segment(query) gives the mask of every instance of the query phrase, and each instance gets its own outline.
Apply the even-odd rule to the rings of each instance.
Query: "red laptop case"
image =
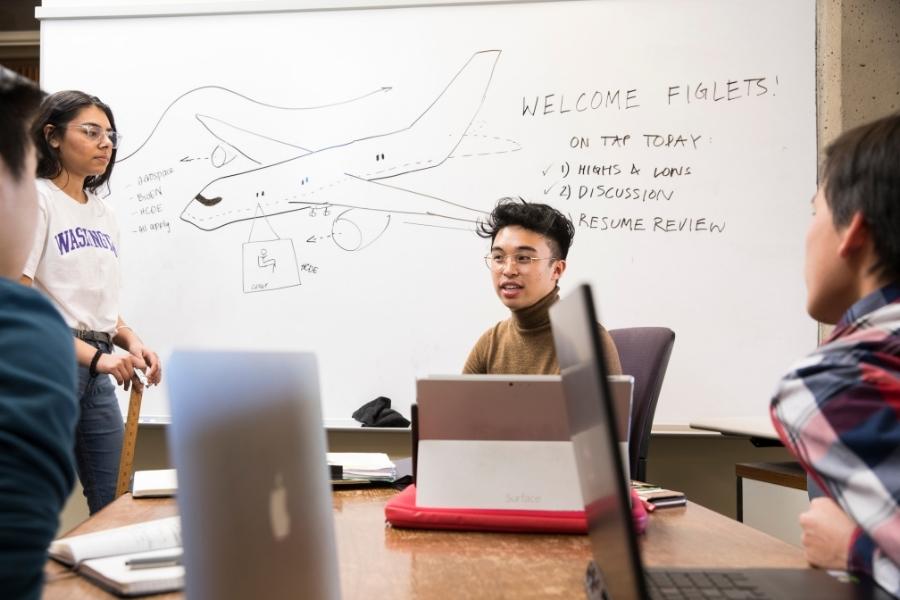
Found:
[[[416,485],[411,485],[387,502],[385,509],[386,520],[393,526],[405,528],[506,532],[561,533],[583,534],[587,533],[587,525],[584,511],[557,511],[439,508],[416,506]],[[641,534],[645,529],[648,515],[637,495],[632,490],[632,513],[636,531]]]

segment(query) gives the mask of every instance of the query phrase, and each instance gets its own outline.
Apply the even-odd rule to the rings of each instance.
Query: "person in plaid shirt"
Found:
[[[816,320],[837,326],[831,335],[814,353],[797,363],[780,383],[771,406],[771,417],[782,440],[827,495],[812,500],[808,511],[800,516],[805,553],[811,565],[867,574],[896,597],[900,597],[900,367],[900,112],[841,134],[826,150],[821,184],[813,201],[814,216],[806,238],[807,311]]]

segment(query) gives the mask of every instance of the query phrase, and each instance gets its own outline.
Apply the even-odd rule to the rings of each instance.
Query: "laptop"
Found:
[[[603,350],[594,323],[598,322],[589,286],[583,285],[550,308],[550,316],[566,401],[571,435],[588,524],[590,540],[594,562],[589,566],[586,581],[587,596],[592,599],[621,600],[656,598],[713,598],[718,592],[722,598],[759,598],[824,600],[830,598],[888,598],[892,597],[870,581],[844,583],[820,570],[810,569],[743,569],[739,570],[707,569],[648,569],[643,566],[629,509],[629,491],[624,484],[614,424],[616,420],[614,403],[608,401],[611,393],[606,382]]]
[[[179,480],[178,505],[181,516],[187,599],[243,600],[249,598],[340,598],[339,578],[324,430],[320,407],[317,362],[314,354],[200,351],[175,351],[169,362],[167,379],[172,421],[169,431],[169,444]]]
[[[520,503],[527,496],[528,508],[537,510],[582,511],[583,506],[569,433],[562,383],[559,376],[525,375],[441,375],[418,379],[413,428],[417,500],[420,505],[458,508],[473,507],[499,509],[521,508]],[[622,416],[618,428],[626,462],[633,382],[632,376],[614,376],[610,378],[611,391]],[[472,486],[478,481],[492,484]]]

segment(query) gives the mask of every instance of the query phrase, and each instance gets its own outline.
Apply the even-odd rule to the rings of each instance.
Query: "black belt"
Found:
[[[105,332],[91,331],[72,329],[74,336],[85,341],[102,342],[111,346],[112,342],[113,336]]]

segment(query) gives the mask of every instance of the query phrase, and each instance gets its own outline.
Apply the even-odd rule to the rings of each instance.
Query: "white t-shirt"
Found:
[[[70,327],[114,334],[119,313],[120,270],[118,257],[119,249],[119,229],[114,213],[98,196],[86,191],[87,204],[80,204],[48,180],[40,178],[37,182],[39,213],[37,230],[32,250],[24,269],[24,275],[33,279],[35,287],[47,296],[60,312]]]

